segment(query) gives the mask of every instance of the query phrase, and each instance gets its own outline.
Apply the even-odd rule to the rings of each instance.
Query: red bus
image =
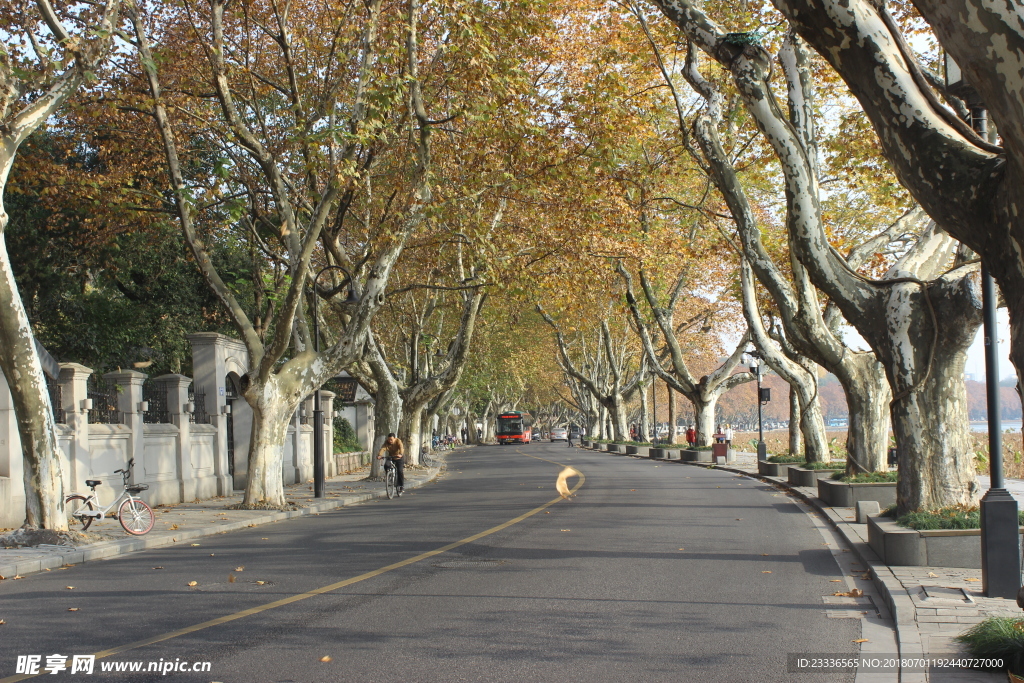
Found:
[[[504,444],[516,442],[527,443],[531,442],[531,427],[534,419],[528,412],[508,411],[497,416],[496,438],[499,444]]]

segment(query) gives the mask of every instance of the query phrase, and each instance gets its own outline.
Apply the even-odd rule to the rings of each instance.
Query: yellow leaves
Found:
[[[234,569],[235,572],[240,572],[244,571],[244,566],[239,566]]]
[[[193,581],[188,582],[187,585],[189,587],[194,587],[198,585],[198,582],[193,580]]]
[[[68,611],[71,612],[75,612],[79,611],[80,608],[72,607],[73,608],[68,608],[67,612]]]
[[[328,656],[324,656],[319,659],[320,662],[327,663],[332,661],[332,657]]]
[[[865,639],[861,638],[863,639],[856,639],[852,640],[852,642],[857,643],[863,643],[870,642],[869,639]]]
[[[72,590],[76,587],[72,586],[66,586],[65,589],[68,590]]]

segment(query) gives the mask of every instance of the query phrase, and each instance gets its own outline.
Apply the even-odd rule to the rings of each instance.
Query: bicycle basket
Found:
[[[149,489],[149,484],[136,484],[128,487],[125,490],[132,493],[138,493],[145,490]]]

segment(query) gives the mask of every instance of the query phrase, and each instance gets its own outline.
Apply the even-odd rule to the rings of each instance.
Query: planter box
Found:
[[[590,441],[586,440],[581,440],[581,446],[585,448],[591,448],[592,444]]]
[[[713,463],[713,451],[709,450],[702,450],[682,449],[680,453],[681,460],[685,462]],[[735,461],[735,455],[736,451],[733,449],[727,449],[726,463],[731,463]]]
[[[818,479],[829,478],[836,472],[841,470],[835,469],[815,470],[792,466],[788,467],[788,481],[791,485],[803,487],[816,488]]]
[[[856,507],[857,503],[863,501],[877,501],[882,510],[896,503],[896,482],[864,483],[852,483],[836,481],[829,479],[819,479],[817,483],[819,498],[831,507]]]
[[[605,445],[607,452],[614,453],[619,453],[621,448],[618,444],[610,443]]]
[[[633,445],[625,445],[625,453],[628,455],[638,455],[640,447]]]
[[[761,476],[765,476],[787,478],[790,465],[790,463],[775,463],[759,460],[758,463],[758,474]]]
[[[602,443],[599,443],[595,444],[595,449],[602,452],[607,452],[608,450],[608,444]]]
[[[981,568],[981,529],[918,531],[899,526],[893,519],[882,517],[868,517],[868,538],[870,546],[886,564],[894,566],[928,566]],[[1024,534],[1024,527],[1019,530]]]

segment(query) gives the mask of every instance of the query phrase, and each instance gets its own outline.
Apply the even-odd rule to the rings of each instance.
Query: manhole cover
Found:
[[[927,602],[938,601],[947,602],[974,603],[974,599],[961,588],[930,586],[922,586],[920,596],[921,600]]]
[[[489,560],[456,560],[433,564],[434,567],[443,568],[488,568],[498,566],[504,562]]]

